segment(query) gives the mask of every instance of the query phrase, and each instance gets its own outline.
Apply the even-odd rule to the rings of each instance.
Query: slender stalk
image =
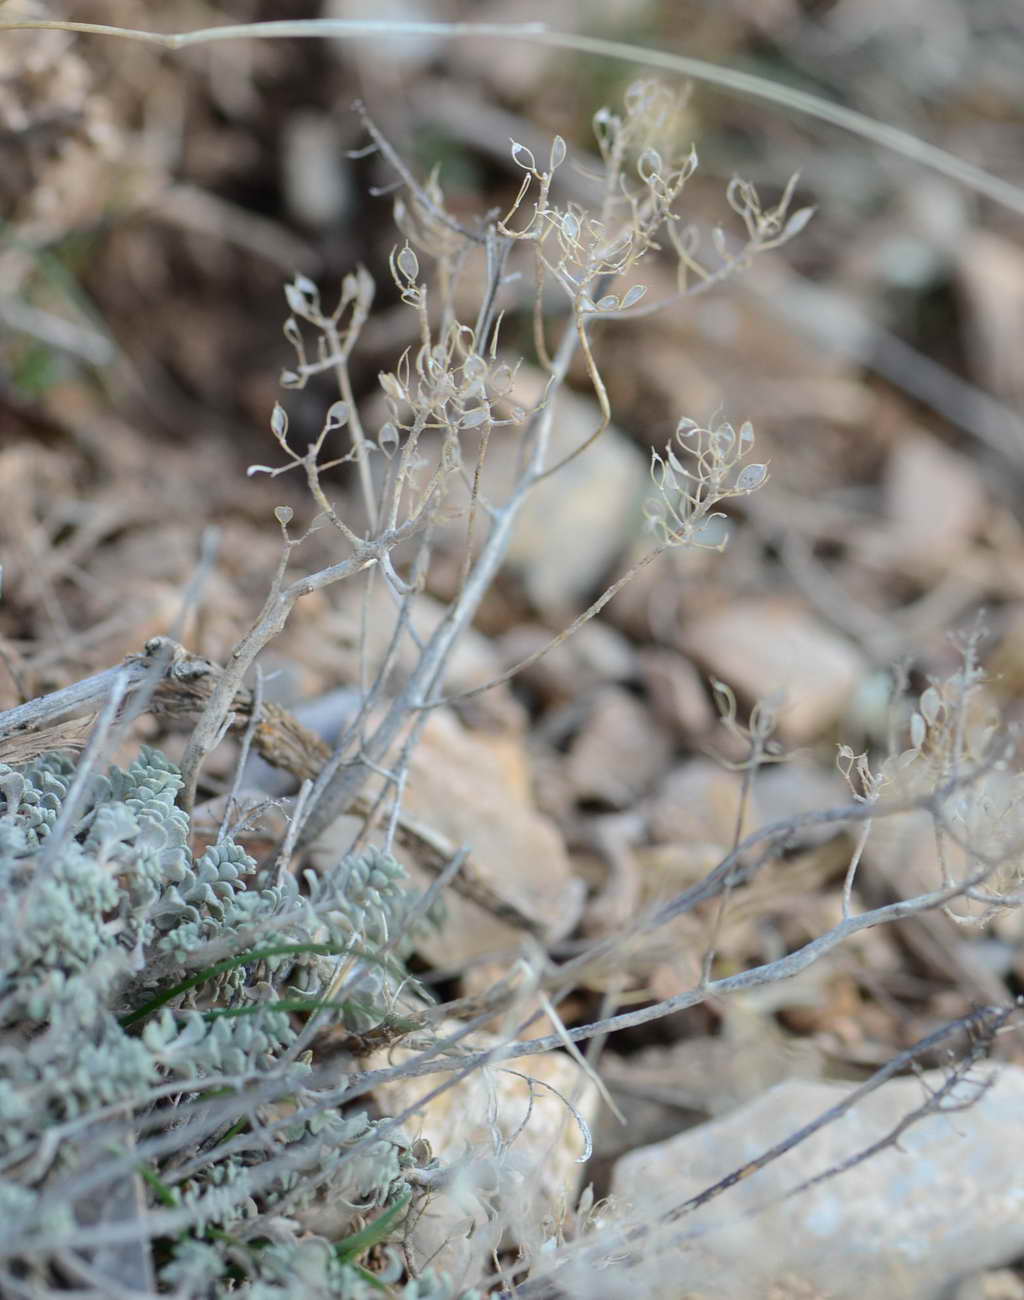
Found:
[[[752,74],[672,52],[576,34],[550,31],[538,23],[515,24],[400,22],[312,19],[219,26],[185,33],[163,33],[98,24],[52,20],[0,19],[0,31],[43,29],[127,39],[155,45],[174,51],[210,42],[243,39],[396,37],[421,34],[448,39],[485,36],[506,40],[520,40],[582,52],[665,71],[712,85],[731,93],[763,100],[824,122],[894,152],[916,164],[937,172],[1024,216],[1024,190],[905,131],[824,98]]]
[[[384,758],[412,714],[423,707],[440,680],[456,640],[471,621],[504,560],[515,523],[530,490],[543,465],[549,441],[551,406],[549,402],[539,417],[539,429],[530,464],[505,506],[494,512],[490,533],[466,583],[427,643],[417,665],[404,689],[392,702],[383,720],[369,739],[359,758],[346,766],[339,776],[343,756],[336,752],[317,778],[310,800],[310,810],[299,837],[299,847],[307,846],[348,806],[373,772],[373,765]],[[575,326],[568,327],[555,360],[553,385],[563,382],[578,341]]]

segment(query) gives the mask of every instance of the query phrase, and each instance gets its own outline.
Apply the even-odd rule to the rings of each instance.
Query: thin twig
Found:
[[[988,868],[960,886],[921,895],[851,917],[786,956],[685,991],[656,1003],[564,1031],[574,1043],[599,1035],[637,1027],[717,998],[789,979],[814,965],[827,953],[857,933],[938,908],[988,874]],[[493,1063],[545,1053],[565,1045],[561,1035],[553,1035],[510,1042],[500,1048],[459,1059],[458,1065]],[[405,1078],[456,1068],[452,1062],[409,1061],[400,1068]],[[410,1017],[414,1027],[451,1014],[461,1004],[452,1004]],[[386,1070],[365,1076],[355,1096],[397,1076]],[[474,1007],[483,1007],[493,1015],[503,998],[486,996],[472,1000]],[[565,979],[564,970],[557,969],[543,981],[546,987],[558,987]]]
[[[93,780],[95,766],[102,758],[106,748],[107,740],[128,689],[125,675],[115,675],[106,704],[96,723],[84,752],[76,768],[74,777],[61,806],[60,812],[38,856],[35,881],[40,880],[55,864],[73,827],[78,821],[82,804]]]

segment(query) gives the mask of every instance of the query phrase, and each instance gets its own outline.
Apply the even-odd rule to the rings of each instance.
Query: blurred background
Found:
[[[540,144],[559,131],[576,150],[567,186],[585,170],[594,110],[617,101],[641,70],[626,63],[508,40],[407,37],[375,41],[236,41],[171,54],[133,43],[34,31],[0,40],[0,346],[6,589],[0,624],[14,654],[50,657],[36,688],[135,642],[147,601],[156,627],[194,560],[197,532],[212,521],[225,528],[223,563],[229,565],[235,529],[266,517],[266,483],[241,481],[238,468],[268,457],[267,423],[287,354],[281,284],[297,269],[327,285],[361,262],[378,278],[377,309],[354,362],[365,394],[412,336],[384,268],[394,239],[389,199],[370,192],[394,181],[378,157],[349,157],[367,142],[350,104],[357,96],[420,175],[438,166],[450,205],[467,216],[507,204],[519,183],[508,140]],[[816,203],[818,215],[797,242],[715,293],[644,322],[602,327],[607,382],[619,425],[640,448],[662,445],[680,416],[753,419],[773,465],[773,487],[754,499],[730,563],[712,565],[707,581],[741,582],[752,596],[789,582],[876,665],[907,654],[943,657],[944,629],[982,602],[1002,628],[1016,614],[1022,437],[1024,282],[1019,217],[875,145],[790,111],[701,84],[692,88],[687,123],[701,158],[686,214],[709,226],[729,219],[723,186],[735,172],[756,182],[767,202],[799,170],[797,204]],[[1013,182],[1024,170],[1019,88],[1024,22],[1015,0],[803,3],[793,0],[407,3],[373,5],[372,17],[527,22],[688,54],[819,94],[912,133]],[[174,5],[175,29],[288,17],[367,17],[357,1],[182,3]],[[131,0],[76,4],[74,18],[143,28],[167,23],[167,9]],[[226,626],[205,629],[207,653],[220,654],[233,634],[226,605],[267,569],[245,543],[246,563],[218,602]],[[326,393],[312,389],[292,399],[291,420],[317,428]],[[9,0],[4,15],[68,16],[69,5]]]

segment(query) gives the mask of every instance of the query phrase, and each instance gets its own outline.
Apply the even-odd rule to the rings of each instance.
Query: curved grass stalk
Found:
[[[591,54],[674,73],[743,96],[761,99],[829,124],[900,155],[917,164],[937,172],[1024,216],[1024,189],[903,130],[809,92],[789,87],[752,73],[720,66],[697,58],[627,43],[546,29],[543,24],[446,23],[317,19],[275,21],[204,28],[184,33],[163,33],[105,25],[56,20],[0,19],[0,32],[39,29],[130,39],[174,50],[211,42],[237,39],[383,37],[421,34],[448,38],[492,36],[508,40],[521,40]]]

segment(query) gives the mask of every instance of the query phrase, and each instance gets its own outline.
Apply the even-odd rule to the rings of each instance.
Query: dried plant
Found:
[[[467,1294],[456,1280],[407,1277],[398,1247],[405,1215],[455,1178],[403,1127],[423,1099],[392,1117],[354,1107],[388,1081],[440,1075],[432,1097],[468,1073],[574,1044],[796,974],[859,931],[936,908],[991,910],[1019,905],[1018,778],[1007,775],[1012,746],[970,707],[981,681],[975,636],[965,642],[962,672],[925,690],[908,722],[910,744],[873,771],[867,756],[840,749],[840,764],[855,790],[851,804],[770,824],[742,838],[701,883],[631,920],[633,930],[560,961],[534,950],[486,994],[436,1006],[402,964],[440,889],[410,898],[395,851],[410,759],[431,711],[454,701],[445,688],[451,655],[505,561],[514,526],[532,491],[607,434],[611,413],[593,326],[672,305],[715,287],[804,228],[813,209],[790,210],[797,178],[766,208],[751,183],[734,178],[725,194],[740,231],[703,237],[685,215],[686,186],[698,163],[693,146],[678,137],[681,97],[649,79],[630,88],[622,113],[602,109],[593,120],[602,167],[594,209],[558,197],[569,145],[556,136],[545,161],[514,142],[510,160],[523,176],[509,211],[467,223],[448,210],[438,175],[419,183],[364,110],[371,145],[399,178],[390,277],[415,321],[415,341],[379,379],[385,419],[372,421],[356,396],[349,368],[374,301],[374,282],[361,267],[344,278],[337,302],[303,274],[286,286],[287,391],[332,374],[338,389],[312,442],[296,435],[282,403],[269,416],[281,463],[250,468],[272,476],[301,471],[317,512],[309,532],[292,534],[293,511],[278,506],[281,556],[260,615],[212,682],[179,771],[152,750],[126,771],[99,768],[130,683],[122,672],[79,765],[55,755],[0,769],[0,1120],[0,1287],[12,1295],[78,1293],[362,1297],[384,1290],[411,1300]],[[385,584],[394,606],[388,653],[372,670],[364,652],[359,711],[291,805],[288,831],[268,861],[257,863],[225,833],[195,856],[190,818],[207,757],[232,725],[244,677],[303,596],[342,581]],[[715,976],[717,930],[732,895],[810,825],[860,828],[847,873],[843,920],[795,951],[756,968]],[[715,507],[759,490],[768,479],[749,424],[683,419],[664,451],[652,451],[651,550],[550,643],[569,637],[636,574],[671,547],[725,548],[726,512]],[[720,901],[698,983],[672,997],[567,1029],[557,1021],[557,998],[622,946],[713,898]],[[877,819],[914,808],[929,814],[942,848],[942,877],[929,892],[857,914],[852,890],[867,835]],[[557,1223],[488,1283],[506,1288],[533,1273],[522,1294],[556,1294],[551,1277],[567,1256],[603,1266],[622,1250],[623,1233],[583,1205],[578,1243]],[[431,634],[418,641],[410,631],[413,604],[453,523],[463,546],[455,593]],[[578,354],[597,404],[595,425],[566,456],[553,453],[558,395]],[[748,745],[747,773],[775,757],[775,702],[765,702],[742,727],[729,686],[715,686],[728,727]],[[504,346],[503,315],[529,310],[544,392],[531,404],[519,398],[520,358]],[[355,811],[362,827],[331,869],[297,877],[290,864],[342,814]],[[649,304],[640,274],[653,253],[675,258],[677,292],[669,304]],[[515,443],[519,475],[496,493],[487,478],[488,452],[496,438]],[[358,511],[333,501],[324,472],[351,463],[360,489]],[[334,563],[294,577],[314,528],[338,547]],[[369,1071],[361,1063],[372,1045],[410,1047],[408,1060]],[[473,1033],[501,1012],[513,1029],[482,1048]],[[470,319],[459,318],[460,291],[472,271],[481,287]],[[528,1006],[541,1006],[558,1032],[531,1039]],[[416,655],[396,690],[392,667],[408,641]],[[499,1222],[476,1263],[478,1280],[501,1236]],[[335,1035],[330,1078],[315,1053]],[[336,1212],[329,1233],[313,1214],[328,1202]],[[380,1267],[372,1274],[358,1262],[375,1246]],[[508,1143],[496,1138],[494,1164],[500,1174]],[[441,883],[458,873],[463,855],[452,854]],[[261,722],[250,701],[249,741]]]

